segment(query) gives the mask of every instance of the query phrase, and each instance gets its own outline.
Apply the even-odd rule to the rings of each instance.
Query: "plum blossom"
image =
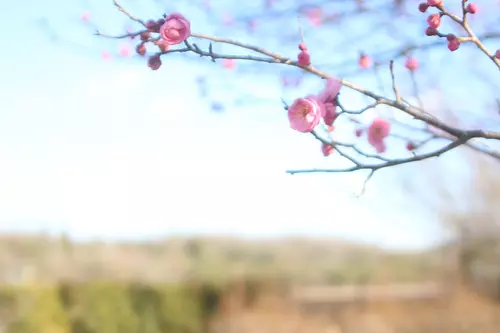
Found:
[[[163,41],[170,45],[174,45],[179,44],[185,41],[191,34],[191,30],[190,23],[182,14],[177,13],[173,13],[165,18],[165,23],[161,26],[160,30],[160,34]]]
[[[391,125],[386,119],[378,117],[374,120],[368,128],[367,134],[368,138],[368,142],[376,149],[377,153],[381,153],[386,150],[386,146],[384,140],[389,134]]]
[[[315,99],[311,98],[297,98],[294,102],[288,109],[288,116],[291,128],[295,130],[303,133],[307,133],[312,131],[319,123],[321,118],[321,111],[319,106]]]
[[[337,117],[337,113],[336,111],[337,105],[337,101],[336,99],[340,91],[342,85],[339,80],[329,78],[326,82],[324,90],[315,96],[311,96],[311,98],[315,99],[318,104],[320,108],[321,116],[324,120],[326,125],[331,126]]]

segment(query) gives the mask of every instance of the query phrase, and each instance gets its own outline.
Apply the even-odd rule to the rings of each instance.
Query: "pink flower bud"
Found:
[[[323,143],[322,146],[322,152],[325,157],[329,156],[330,155],[334,152],[334,147],[331,145]]]
[[[409,151],[413,151],[416,147],[414,143],[410,141],[410,143],[409,141],[406,145],[406,149]]]
[[[370,67],[372,63],[371,58],[366,55],[362,54],[359,59],[359,66],[364,69],[366,69]]]
[[[429,27],[428,27],[425,32],[426,35],[429,36],[433,36],[437,35],[437,30],[435,28]]]
[[[430,6],[441,6],[443,4],[443,0],[427,0],[427,4]]]
[[[310,65],[311,64],[310,59],[310,55],[308,51],[301,51],[298,55],[298,64],[301,66],[306,67]]]
[[[144,56],[146,53],[146,49],[145,45],[141,43],[136,46],[136,53],[141,56]]]
[[[478,9],[478,8],[477,4],[473,3],[469,3],[467,7],[466,6],[466,11],[471,14],[473,14],[477,13]]]
[[[436,29],[439,28],[441,21],[441,15],[439,14],[432,14],[427,18],[427,22],[429,26]]]
[[[145,24],[145,26],[149,31],[154,32],[159,32],[161,25],[158,24],[157,21],[153,20],[148,20]]]
[[[423,13],[425,13],[429,7],[430,6],[426,3],[420,3],[418,7],[419,11]]]
[[[148,63],[147,61],[148,67],[149,67],[153,70],[158,70],[161,66],[162,64],[161,59],[159,55],[153,55],[148,58]]]
[[[448,42],[448,49],[453,52],[457,50],[458,49],[460,45],[460,41],[456,38],[451,40]]]
[[[406,61],[405,66],[408,70],[413,71],[419,68],[419,63],[417,59],[413,57],[408,57]]]

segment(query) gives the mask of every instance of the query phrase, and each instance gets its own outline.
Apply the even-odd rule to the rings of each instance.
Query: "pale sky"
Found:
[[[365,174],[340,174],[286,175],[286,169],[342,166],[336,157],[326,159],[321,155],[320,144],[311,137],[290,130],[280,99],[282,91],[277,81],[241,79],[212,66],[212,70],[225,79],[216,97],[222,100],[238,98],[231,85],[245,86],[246,98],[242,105],[229,107],[223,114],[211,114],[208,103],[198,97],[195,81],[199,72],[207,69],[206,65],[176,57],[165,59],[163,68],[157,72],[150,71],[140,59],[105,63],[99,57],[99,47],[92,53],[47,42],[46,33],[28,24],[18,35],[26,34],[32,38],[27,45],[14,35],[6,36],[15,53],[3,52],[0,56],[1,87],[0,110],[0,231],[66,231],[76,238],[96,237],[117,239],[167,236],[173,234],[230,234],[248,236],[304,235],[337,236],[393,247],[415,248],[429,245],[439,237],[437,222],[419,208],[397,177],[389,172],[377,174],[369,184],[365,196],[358,199],[352,195],[360,190]],[[66,23],[81,37],[84,45],[94,40],[76,22],[80,10],[75,8]],[[12,4],[13,13],[0,13],[0,27],[4,32],[25,7]],[[303,89],[289,94],[304,94],[312,88],[306,85]],[[36,5],[26,20],[37,18]],[[97,7],[112,10],[112,1]],[[252,98],[266,101],[252,103]]]

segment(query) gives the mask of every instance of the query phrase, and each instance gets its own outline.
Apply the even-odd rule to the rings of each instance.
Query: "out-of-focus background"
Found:
[[[500,324],[500,177],[498,161],[463,147],[436,159],[380,170],[369,182],[364,195],[358,198],[366,173],[286,175],[286,169],[343,167],[340,156],[323,157],[316,139],[290,130],[281,102],[319,91],[324,82],[293,67],[243,62],[215,62],[185,53],[165,56],[160,71],[151,71],[134,51],[137,40],[114,40],[92,36],[94,30],[118,35],[136,27],[107,0],[5,2],[0,5],[0,28],[4,32],[0,65],[0,333],[370,333],[497,332]],[[418,0],[333,1],[255,0],[247,2],[210,0],[125,0],[119,3],[143,20],[178,10],[191,21],[193,31],[241,40],[294,58],[298,52],[300,15],[303,32],[315,66],[388,97],[392,92],[387,60],[395,59],[400,92],[410,101],[457,126],[498,129],[499,74],[478,50],[466,44],[451,54],[443,43],[424,35],[426,15],[417,11]],[[498,0],[477,0],[480,10],[469,22],[490,49],[498,48]],[[360,109],[370,101],[344,88],[340,99],[348,109]],[[398,137],[388,139],[388,157],[412,156]],[[336,133],[348,140],[355,139],[352,123],[336,123]],[[358,68],[359,52],[364,51],[376,62],[368,71]],[[421,67],[412,75],[403,67],[407,55],[417,57]],[[247,55],[243,50],[214,43],[215,52]],[[367,125],[377,114],[390,115],[391,110],[377,109],[359,121]],[[459,11],[459,1],[444,1],[450,10]],[[445,21],[442,29],[459,34],[460,30]],[[412,135],[408,129],[394,127],[398,134]],[[209,47],[205,41],[195,41],[202,47]]]

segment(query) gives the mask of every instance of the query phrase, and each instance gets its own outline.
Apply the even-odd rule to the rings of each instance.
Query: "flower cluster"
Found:
[[[461,40],[453,34],[443,34],[439,32],[439,28],[441,24],[442,17],[446,15],[451,16],[444,9],[443,0],[427,0],[427,2],[423,2],[419,4],[418,8],[420,12],[425,13],[430,7],[434,7],[438,9],[439,13],[428,15],[427,22],[428,26],[425,33],[428,36],[433,36],[446,37],[448,43],[447,48],[452,52],[458,50],[461,44]],[[464,8],[464,18],[466,14],[476,14],[480,8],[474,3],[468,3]],[[460,21],[457,17],[450,16],[457,22],[463,26],[466,24],[465,19]]]
[[[180,44],[189,38],[191,34],[191,26],[190,21],[185,18],[181,13],[173,13],[168,16],[164,14],[163,17],[157,20],[148,20],[145,24],[146,31],[139,32],[140,41],[135,48],[136,53],[141,56],[145,56],[147,52],[145,44],[147,43],[151,43],[157,46],[160,52],[159,52],[148,57],[147,66],[153,70],[158,70],[162,64],[160,56],[164,53],[167,52],[170,46]],[[157,36],[153,36],[152,34],[158,34]]]
[[[294,130],[303,133],[310,133],[321,142],[321,150],[324,156],[329,156],[334,152],[353,163],[352,167],[334,170],[334,172],[348,172],[365,169],[372,170],[368,178],[378,169],[421,160],[440,155],[461,145],[468,144],[471,138],[486,138],[500,140],[500,133],[486,133],[455,128],[435,118],[430,119],[423,109],[421,100],[420,108],[409,104],[400,94],[394,71],[394,60],[390,60],[390,68],[395,98],[378,95],[345,80],[326,79],[324,89],[318,93],[296,98],[291,105],[286,107],[290,127]],[[160,51],[149,55],[147,63],[152,70],[158,70],[162,65],[161,56],[167,53],[180,52],[191,52],[200,56],[209,58],[214,62],[221,58],[223,68],[230,70],[237,70],[236,59],[288,65],[303,72],[326,78],[328,74],[311,65],[311,55],[304,41],[301,28],[299,50],[295,61],[287,57],[265,50],[260,46],[251,46],[230,39],[191,33],[191,23],[180,13],[164,14],[162,18],[145,22],[128,13],[115,0],[115,5],[132,20],[144,26],[143,30],[135,32],[130,31],[125,35],[110,38],[141,39],[135,48],[137,54],[144,57],[148,54],[146,44],[154,44]],[[459,49],[461,43],[473,43],[500,68],[500,49],[495,52],[488,51],[479,38],[473,33],[468,24],[467,15],[478,13],[479,9],[477,5],[467,0],[462,0],[462,10],[460,15],[453,14],[445,8],[443,0],[428,0],[419,4],[418,9],[423,13],[431,9],[438,11],[427,17],[426,35],[446,38],[449,50],[453,52]],[[391,134],[391,121],[379,116],[366,126],[360,126],[361,121],[345,115],[354,114],[359,115],[378,106],[382,105],[394,108],[430,125],[421,131],[433,135],[427,139],[415,141],[402,135]],[[329,136],[339,125],[337,119],[342,115],[356,124],[355,135],[359,139],[366,133],[366,140],[378,154],[365,153],[354,144],[337,142]],[[235,56],[214,53],[211,42],[207,51],[186,40],[191,36],[215,42],[228,44],[259,53],[259,55]],[[342,84],[376,101],[359,111],[347,111],[340,102],[339,97]],[[392,159],[380,155],[388,149],[386,140],[390,135],[394,138],[405,140],[407,149],[413,157]],[[379,68],[386,61],[375,55],[373,59],[362,51],[357,61],[358,67],[363,70]],[[418,88],[413,73],[420,68],[419,61],[406,49],[397,54],[406,57],[405,68],[411,72],[415,91],[418,98]],[[449,18],[463,28],[465,36],[457,36],[439,31],[443,18]],[[456,137],[457,139],[431,153],[422,154],[418,151],[429,141],[436,138],[443,138],[449,140]],[[350,156],[349,152],[359,155],[379,161],[372,164],[364,164],[355,156]],[[290,82],[288,77],[281,77],[283,86],[297,86],[301,81]],[[322,138],[315,130],[319,124],[329,139]],[[235,24],[233,16],[227,16],[223,23],[228,26]],[[128,48],[122,47],[119,53],[124,57],[130,55]],[[324,172],[324,170],[286,171],[291,174],[303,172]],[[90,13],[83,13],[81,20],[88,23],[90,19]],[[185,43],[185,48],[170,49],[170,46]],[[220,105],[213,103],[212,109],[220,109]],[[397,119],[391,119],[394,125],[399,124]],[[472,148],[483,152],[480,148],[470,145]],[[441,131],[445,134],[436,134],[437,130]],[[485,153],[494,157],[496,153]]]
[[[291,128],[299,132],[306,133],[310,133],[323,121],[330,131],[335,130],[333,125],[339,114],[337,113],[338,101],[337,99],[341,88],[341,81],[333,79],[327,79],[325,87],[319,94],[298,98],[288,107],[288,117]],[[390,130],[390,122],[382,118],[376,118],[367,129],[367,135],[368,141],[375,149],[379,153],[386,151],[386,146],[384,140],[389,134]],[[334,150],[334,146],[324,143],[322,145],[322,151],[325,156],[330,155]],[[358,129],[356,135],[361,136],[362,131]]]

